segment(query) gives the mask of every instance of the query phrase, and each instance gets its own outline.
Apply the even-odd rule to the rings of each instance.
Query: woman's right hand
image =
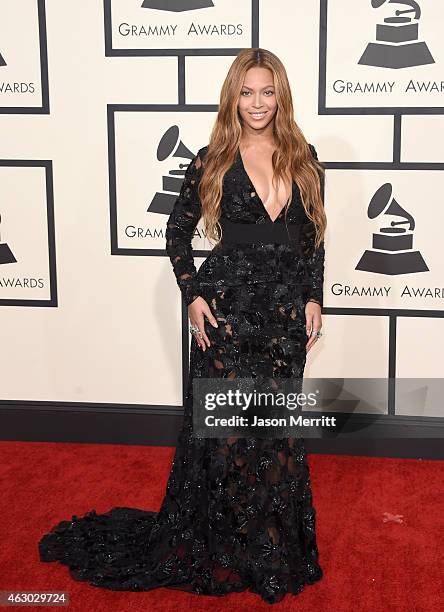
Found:
[[[205,299],[199,296],[188,306],[188,314],[190,322],[193,326],[197,327],[201,333],[193,332],[193,334],[200,348],[204,351],[206,350],[206,345],[210,346],[210,342],[204,328],[204,316],[206,316],[209,321],[214,327],[218,327],[217,321],[213,315],[209,306]]]

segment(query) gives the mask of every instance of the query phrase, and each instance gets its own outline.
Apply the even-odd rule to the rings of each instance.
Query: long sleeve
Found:
[[[166,240],[166,250],[172,264],[176,279],[186,305],[190,304],[200,295],[198,282],[196,278],[196,269],[192,252],[192,241],[195,229],[201,216],[201,205],[197,191],[201,174],[202,163],[198,153],[192,160],[186,170],[183,183],[168,220],[165,234]]]
[[[325,254],[324,241],[322,241],[318,248],[314,250],[315,234],[315,225],[311,222],[303,225],[301,235],[301,241],[302,251],[305,257],[306,275],[308,290],[306,297],[306,302],[311,301],[317,302],[322,308],[323,302],[324,266]],[[322,201],[324,202],[324,177],[320,176]],[[317,153],[315,147],[310,144],[310,149],[315,159],[318,159]]]

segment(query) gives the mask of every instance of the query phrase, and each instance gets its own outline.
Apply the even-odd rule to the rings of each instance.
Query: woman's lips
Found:
[[[263,118],[267,113],[267,111],[264,111],[260,113],[249,113],[252,118],[256,120],[259,120]]]

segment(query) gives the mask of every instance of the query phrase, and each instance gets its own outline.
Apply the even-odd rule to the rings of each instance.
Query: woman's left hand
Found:
[[[305,306],[306,330],[307,336],[309,336],[306,346],[306,352],[308,353],[312,346],[317,342],[319,338],[315,335],[311,335],[312,332],[316,332],[321,330],[322,326],[321,307],[318,303],[309,301]]]

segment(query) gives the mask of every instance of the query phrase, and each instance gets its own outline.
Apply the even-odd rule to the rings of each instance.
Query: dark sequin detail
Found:
[[[201,208],[197,193],[202,167],[196,160],[204,157],[207,147],[203,147],[188,166],[181,190],[167,223],[166,234],[166,249],[171,261],[177,281],[185,302],[188,306],[208,286],[238,286],[246,283],[261,284],[272,280],[299,286],[304,301],[313,300],[323,306],[323,281],[325,252],[323,241],[318,249],[314,249],[315,226],[308,218],[303,207],[297,184],[293,182],[292,201],[286,213],[283,209],[274,223],[300,224],[300,241],[296,243],[280,244],[269,243],[257,244],[218,244],[212,250],[197,272],[192,254],[191,242],[201,215]],[[235,162],[225,175],[221,209],[222,216],[232,222],[247,224],[253,223],[272,224],[271,219],[249,181],[238,152]],[[309,145],[316,159],[317,155],[314,147]]]
[[[166,246],[183,298],[188,305],[199,295],[205,298],[218,322],[217,329],[205,321],[205,328],[212,346],[203,353],[192,336],[188,381],[183,422],[163,502],[159,513],[134,508],[116,507],[103,514],[91,511],[82,517],[73,516],[71,521],[62,521],[40,539],[39,550],[41,561],[58,561],[67,565],[73,578],[114,590],[141,591],[163,586],[201,594],[218,595],[250,589],[270,604],[280,602],[286,593],[298,594],[306,585],[317,581],[324,575],[319,564],[309,469],[303,440],[299,438],[271,439],[247,438],[192,438],[192,380],[197,377],[229,378],[252,377],[279,380],[303,376],[306,358],[305,305],[309,299],[322,303],[324,248],[313,250],[314,231],[304,212],[296,183],[288,215],[280,214],[276,222],[301,224],[301,240],[297,243],[223,244],[214,248],[197,272],[193,262],[191,241],[201,214],[196,192],[201,172],[196,156],[189,165],[180,193],[167,223]],[[244,223],[272,223],[243,169],[239,156],[225,176],[222,212],[229,220]],[[206,147],[197,154],[203,159]]]

